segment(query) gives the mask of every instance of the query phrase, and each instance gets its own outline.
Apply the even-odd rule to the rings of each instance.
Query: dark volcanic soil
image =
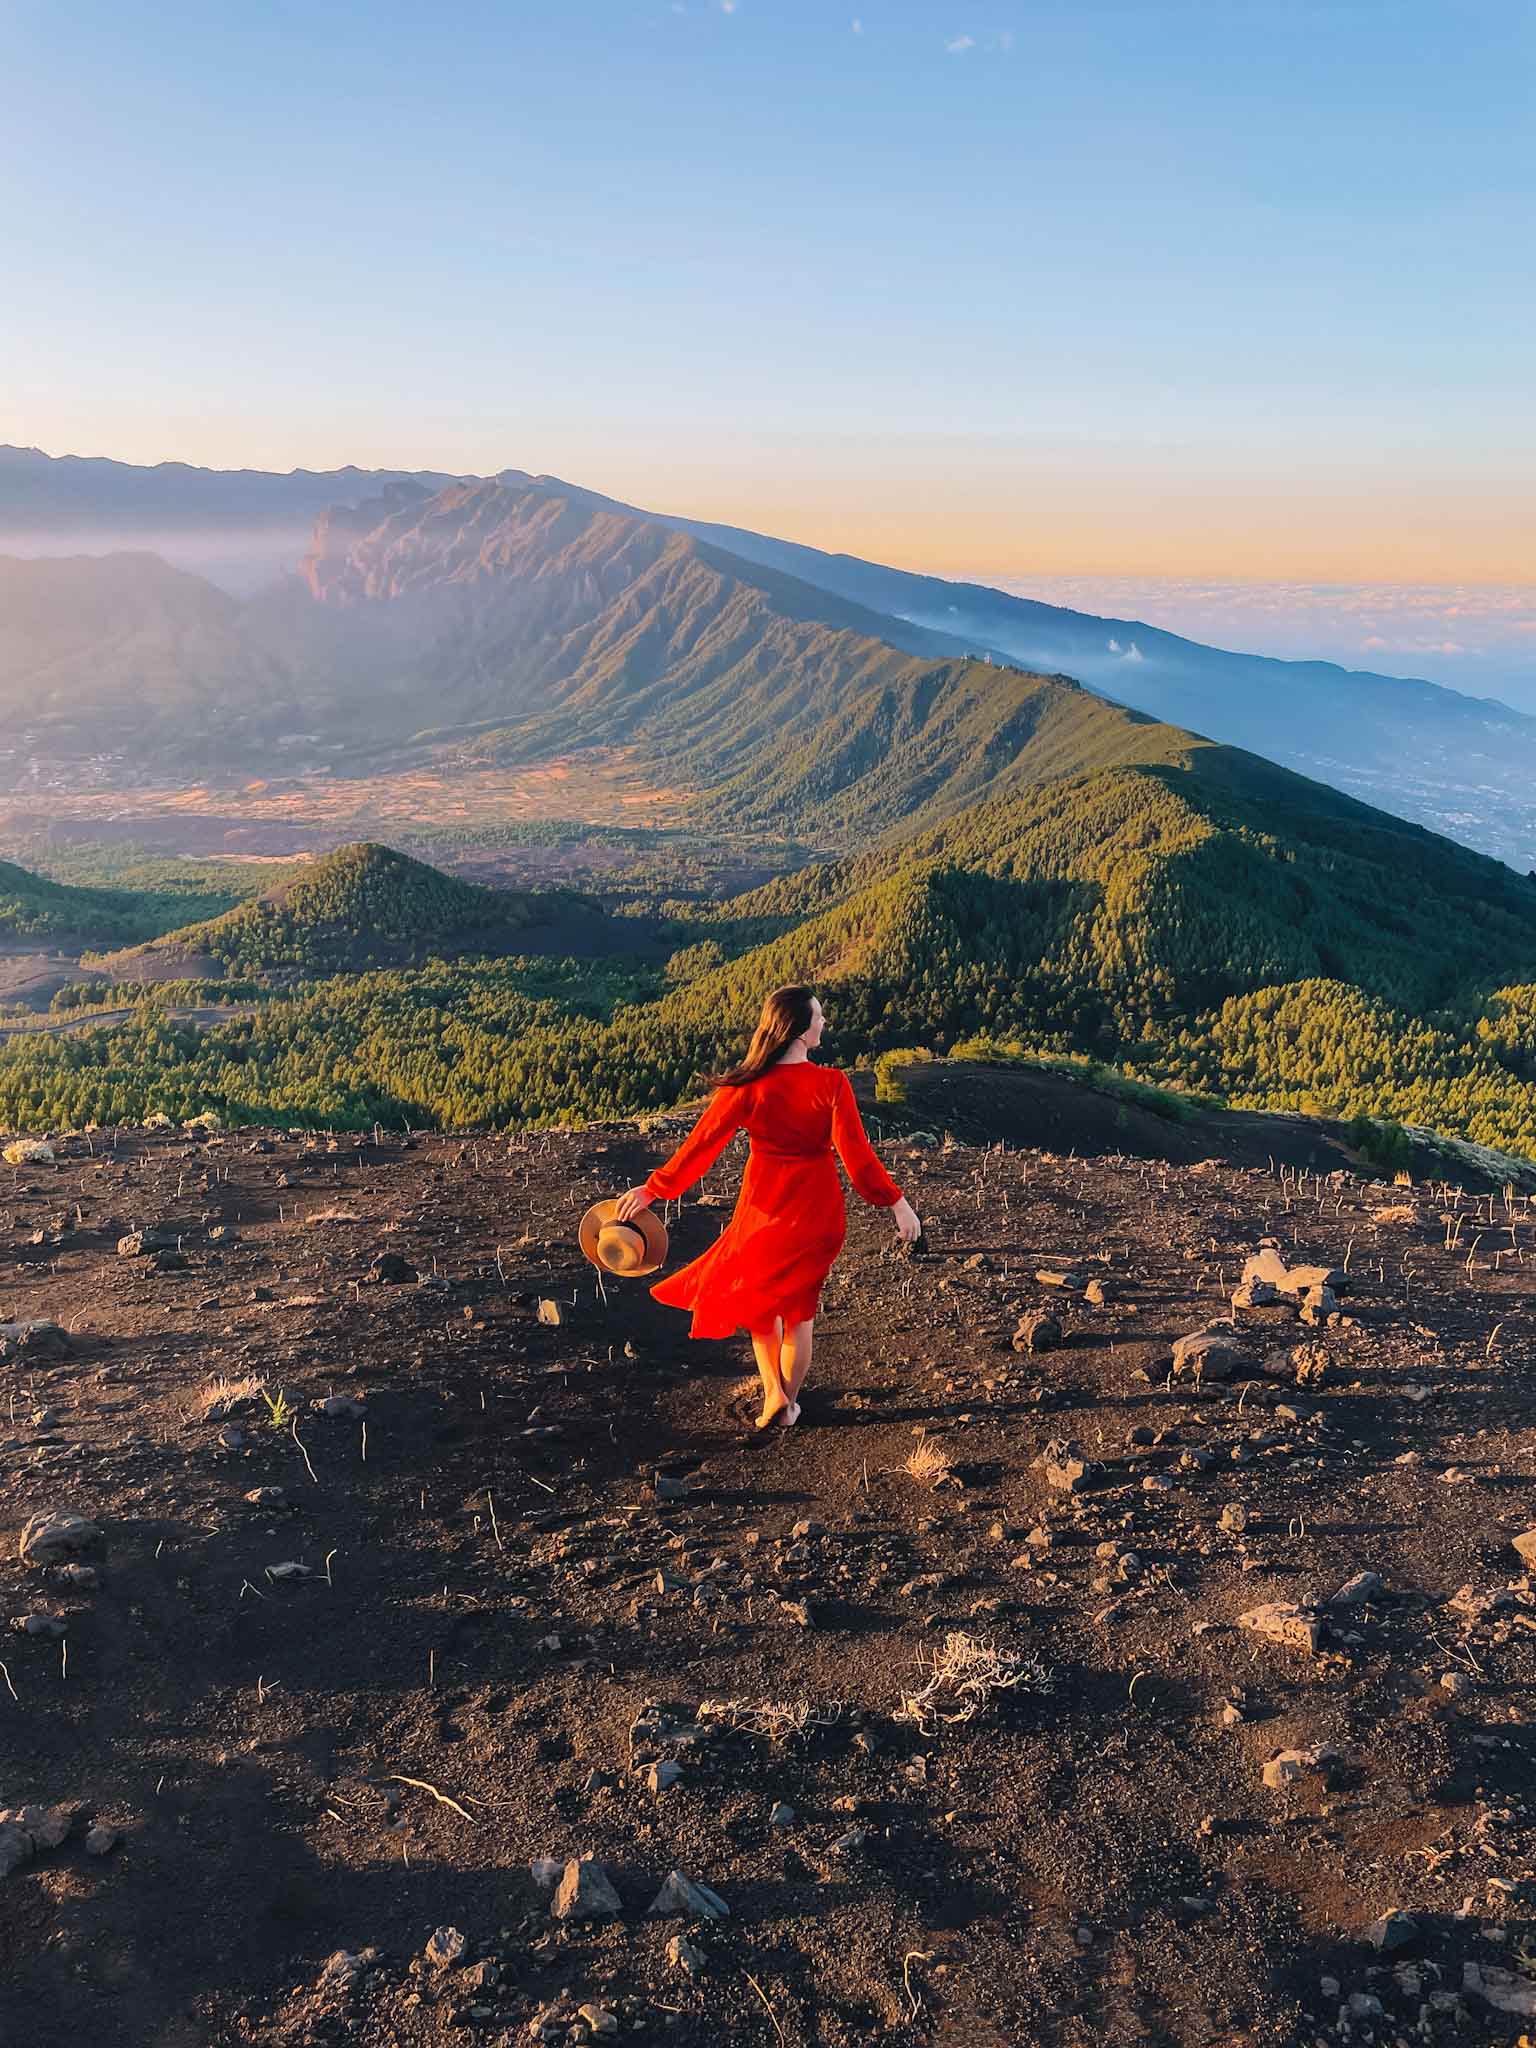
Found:
[[[1536,1602],[1510,1539],[1533,1524],[1531,1206],[1243,1167],[889,1144],[885,1155],[927,1222],[927,1254],[896,1253],[886,1218],[852,1203],[849,1247],[828,1288],[802,1426],[748,1441],[739,1393],[746,1344],[692,1344],[638,1283],[597,1290],[571,1245],[580,1208],[640,1176],[676,1128],[459,1142],[125,1133],[64,1141],[57,1163],[0,1168],[0,1320],[58,1319],[68,1350],[35,1338],[0,1366],[0,1804],[82,1802],[67,1836],[0,1878],[0,2041],[30,2048],[623,2039],[696,2044],[1219,2044],[1516,2042],[1536,1969],[1528,1802],[1536,1790]],[[1225,1385],[1170,1384],[1170,1341],[1222,1312],[1246,1256],[1267,1231],[1292,1255],[1349,1267],[1343,1324],[1308,1330],[1289,1304],[1239,1314],[1243,1368]],[[957,1632],[1036,1661],[967,1723],[904,1720],[901,1704]],[[557,1921],[531,1861],[598,1857],[623,1901],[619,1916]],[[17,1557],[28,1516],[66,1506],[99,1524],[85,1582]],[[677,1259],[718,1230],[740,1166],[731,1153],[673,1223]],[[1267,1640],[1237,1618],[1269,1602],[1316,1603],[1317,1649]],[[728,1919],[647,1916],[672,1870],[720,1894]],[[277,1429],[259,1399],[203,1419],[202,1390],[251,1374],[293,1409]],[[1021,1310],[1050,1305],[1066,1329],[1060,1350],[1021,1356],[1009,1343]],[[1071,1439],[1088,1465],[1081,1494],[1052,1492],[1036,1455]],[[186,1263],[116,1254],[125,1230],[172,1223]],[[1112,1284],[1101,1307],[1034,1278],[1063,1260]],[[733,1724],[801,1702],[813,1725],[774,1740]],[[1261,1776],[1276,1751],[1337,1751],[1278,1790]],[[954,1466],[937,1488],[904,1469],[925,1438]],[[1304,1340],[1329,1372],[1298,1388],[1292,1352]],[[380,1253],[408,1263],[406,1284],[369,1282]],[[1331,1598],[1362,1570],[1381,1575],[1357,1605]],[[26,1615],[63,1622],[65,1636],[12,1632]],[[105,1855],[86,1853],[94,1823],[122,1831]],[[654,1760],[681,1766],[660,1791],[641,1772]]]

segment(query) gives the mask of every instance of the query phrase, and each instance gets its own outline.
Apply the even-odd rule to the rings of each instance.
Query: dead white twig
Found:
[[[475,1818],[457,1800],[443,1793],[429,1782],[401,1774],[391,1774],[389,1782],[399,1782],[426,1792],[439,1803],[455,1811],[470,1824],[474,1824]]]

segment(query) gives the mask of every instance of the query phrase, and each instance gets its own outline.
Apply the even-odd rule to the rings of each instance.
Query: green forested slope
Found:
[[[914,1043],[939,1051],[976,1036],[1094,1053],[1153,1079],[1251,1104],[1399,1117],[1517,1150],[1536,1151],[1536,887],[1492,863],[1240,756],[1198,748],[1181,767],[1119,769],[995,799],[904,845],[790,876],[724,906],[723,928],[775,933],[657,1000],[591,1002],[591,968],[530,981],[526,963],[493,962],[341,977],[200,1035],[153,1018],[75,1038],[13,1044],[0,1054],[0,1123],[31,1124],[218,1108],[233,1116],[464,1123],[559,1121],[664,1106],[695,1091],[698,1073],[740,1046],[765,990],[784,979],[812,979],[822,991],[831,1026],[825,1057],[841,1061]]]
[[[441,700],[463,710],[501,687],[481,657],[499,646],[542,707],[523,734],[529,745],[631,738],[701,783],[695,818],[808,831],[845,851],[715,907],[674,906],[682,983],[659,997],[642,975],[573,968],[553,983],[503,959],[428,965],[430,955],[505,955],[552,900],[478,889],[381,847],[345,848],[273,893],[108,963],[119,982],[204,955],[243,975],[282,975],[286,998],[199,1036],[155,1018],[0,1050],[0,1123],[38,1123],[215,1107],[236,1115],[466,1122],[555,1120],[671,1104],[742,1041],[765,991],[781,980],[809,979],[822,991],[839,1060],[914,1044],[937,1051],[976,1035],[1085,1051],[1167,1081],[1254,1101],[1411,1116],[1502,1145],[1535,1144],[1536,884],[1484,858],[1258,759],[1127,712],[1064,681],[877,642],[854,607],[645,524],[500,490],[459,496],[424,529],[409,509],[322,564],[328,605],[423,604],[461,664]],[[518,732],[505,725],[480,741],[516,751]]]
[[[491,950],[503,938],[548,916],[552,909],[586,902],[566,892],[531,893],[489,889],[461,881],[382,845],[360,843],[339,848],[274,891],[240,904],[219,917],[187,925],[108,963],[121,980],[174,956],[206,956],[239,973],[299,968],[313,974],[396,959],[408,952],[422,958],[473,936]]]
[[[206,895],[170,890],[142,891],[87,887],[59,883],[10,862],[0,861],[0,939],[41,940],[64,938],[102,943],[137,941],[183,921],[208,905]]]

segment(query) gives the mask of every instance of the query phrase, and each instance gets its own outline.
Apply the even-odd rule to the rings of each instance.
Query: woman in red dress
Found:
[[[734,1214],[722,1235],[706,1253],[650,1289],[656,1300],[691,1311],[690,1337],[725,1337],[744,1327],[751,1337],[764,1392],[758,1429],[799,1420],[798,1396],[811,1363],[814,1320],[823,1283],[846,1237],[846,1215],[834,1148],[861,1198],[889,1210],[902,1242],[916,1241],[920,1221],[868,1144],[847,1074],[809,1061],[823,1030],[822,1006],[809,988],[791,984],[769,995],[745,1059],[716,1078],[713,1097],[696,1125],[667,1162],[619,1199],[615,1214],[626,1222],[657,1199],[677,1199],[709,1170],[739,1127],[749,1132],[750,1152]]]

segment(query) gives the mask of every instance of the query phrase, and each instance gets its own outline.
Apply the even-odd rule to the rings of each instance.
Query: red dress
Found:
[[[846,1213],[833,1147],[864,1202],[891,1208],[902,1196],[870,1147],[846,1072],[805,1062],[778,1063],[749,1084],[718,1087],[698,1122],[676,1151],[643,1185],[654,1199],[676,1199],[709,1170],[739,1127],[749,1133],[750,1152],[733,1218],[711,1249],[650,1288],[657,1301],[692,1310],[690,1337],[724,1337],[740,1329],[771,1329],[776,1315],[788,1326],[815,1316],[823,1283],[845,1239]]]

